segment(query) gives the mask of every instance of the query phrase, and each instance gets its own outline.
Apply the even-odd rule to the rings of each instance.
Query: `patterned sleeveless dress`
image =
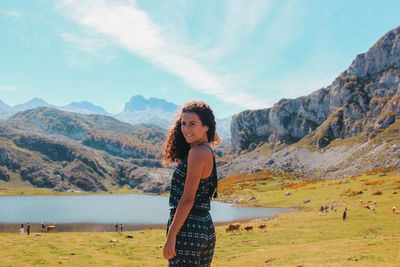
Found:
[[[205,179],[201,179],[196,193],[193,206],[186,220],[182,226],[176,237],[176,248],[175,246],[176,256],[169,260],[169,266],[210,266],[213,256],[215,246],[216,238],[214,226],[211,216],[209,212],[210,208],[210,203],[213,196],[216,197],[217,180],[217,173],[214,154],[213,155],[213,169],[209,177]],[[167,233],[174,217],[176,208],[183,194],[187,170],[187,157],[179,163],[172,177],[169,203],[171,211],[167,226]]]

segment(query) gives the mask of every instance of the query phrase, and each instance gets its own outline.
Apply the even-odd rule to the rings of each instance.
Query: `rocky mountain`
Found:
[[[156,98],[145,99],[142,95],[135,95],[126,103],[123,112],[115,115],[115,118],[122,121],[132,124],[132,125],[142,123],[150,123],[159,126],[168,130],[173,121],[175,116],[178,111],[178,106],[173,103],[168,102],[162,99]]]
[[[2,119],[6,119],[8,115],[8,113],[11,108],[11,107],[6,104],[0,100],[0,120]]]
[[[61,135],[45,134],[36,128],[31,126],[18,127],[8,122],[0,122],[0,185],[27,186],[50,188],[60,191],[105,191],[127,186],[139,191],[159,193],[164,192],[169,185],[172,171],[167,168],[161,168],[160,163],[153,160],[127,159],[113,156],[106,152],[88,147],[79,142]]]
[[[145,99],[143,96],[139,95],[134,95],[125,105],[125,107],[123,112],[131,112],[150,109],[158,109],[162,110],[166,112],[176,112],[178,108],[178,106],[173,103],[165,101],[166,100],[152,97],[149,99]]]
[[[11,107],[0,101],[0,119],[6,120],[13,115],[18,112],[27,110],[39,107],[49,107],[56,108],[60,110],[79,113],[84,114],[89,114],[112,115],[104,110],[104,108],[95,105],[89,102],[85,101],[79,103],[77,102],[73,102],[66,106],[57,106],[51,105],[39,98],[34,98],[26,103],[16,105]]]
[[[12,107],[12,112],[17,112],[34,108],[42,106],[48,107],[52,107],[48,103],[43,100],[39,98],[33,98],[33,99],[23,104],[16,105]]]
[[[149,158],[160,159],[162,153],[161,148],[165,137],[166,131],[154,125],[133,125],[119,121],[109,116],[93,114],[82,114],[62,111],[57,109],[44,107],[37,108],[20,112],[14,115],[7,120],[8,123],[18,128],[28,125],[40,130],[48,134],[62,135],[69,138],[77,141],[81,141],[82,144],[96,149],[103,150],[112,155],[125,158]]]
[[[384,35],[365,53],[358,55],[347,70],[341,73],[329,86],[316,91],[309,95],[293,99],[283,99],[270,108],[258,110],[247,110],[233,116],[231,127],[232,143],[234,151],[239,154],[255,150],[264,152],[261,160],[245,160],[246,156],[255,157],[256,152],[240,158],[249,164],[246,168],[255,169],[259,167],[285,168],[294,171],[315,170],[319,171],[346,165],[346,160],[360,160],[360,170],[375,166],[400,165],[397,147],[385,147],[389,144],[398,142],[399,136],[397,127],[400,115],[400,26]],[[385,159],[376,159],[376,164],[362,164],[362,160],[370,159],[373,152]],[[240,170],[239,162],[225,169]],[[379,140],[384,135],[388,141],[374,143],[373,138]],[[314,163],[320,163],[320,166],[310,166],[309,158],[314,159]],[[327,153],[326,163],[322,163],[323,153]],[[376,146],[381,146],[379,152],[375,151]],[[389,132],[395,136],[387,136]],[[349,142],[358,139],[356,143]],[[364,152],[359,151],[363,146]],[[312,152],[319,155],[312,156]],[[353,154],[358,153],[358,157]]]
[[[42,106],[55,108],[60,110],[65,111],[83,114],[92,114],[107,115],[115,118],[121,121],[126,122],[132,125],[141,124],[145,123],[155,125],[164,129],[168,130],[173,122],[179,107],[175,104],[162,99],[152,97],[147,99],[140,95],[134,95],[125,105],[124,110],[120,113],[114,115],[107,112],[104,108],[97,106],[90,102],[84,101],[79,103],[77,102],[73,102],[65,106],[56,106],[48,104],[44,100],[37,98],[32,99],[26,103],[11,107],[0,101],[0,120],[6,120],[18,112]],[[230,146],[230,125],[231,117],[223,119],[217,119],[217,129],[220,136],[224,141],[226,146]]]
[[[10,109],[10,106],[9,106],[2,101],[0,99],[0,112],[2,110],[6,110]]]
[[[72,112],[84,114],[93,114],[108,115],[112,115],[106,111],[105,110],[105,109],[90,102],[84,101],[83,101],[79,103],[77,102],[73,102],[66,106],[58,107],[60,110]]]
[[[152,125],[132,125],[117,120],[109,116],[90,114],[89,115],[67,112],[48,107],[40,107],[20,112],[0,124],[0,179],[11,184],[22,184],[50,188],[61,191],[105,191],[118,188],[126,185],[139,191],[152,192],[164,192],[169,185],[172,170],[162,167],[160,162],[162,145],[165,138],[165,130]]]
[[[224,143],[230,144],[231,142],[230,127],[232,119],[232,117],[226,117],[228,118],[220,119],[216,118],[216,124],[217,132],[222,139]]]

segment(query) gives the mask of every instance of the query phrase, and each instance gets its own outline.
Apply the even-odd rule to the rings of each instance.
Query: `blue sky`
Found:
[[[61,1],[37,0],[0,0],[0,100],[11,106],[23,103],[37,96],[54,105],[66,105],[73,101],[89,101],[104,108],[111,113],[121,112],[126,102],[135,94],[151,97],[162,98],[180,105],[190,100],[202,100],[210,104],[218,117],[223,118],[247,109],[270,107],[282,98],[293,98],[308,94],[331,83],[333,79],[349,66],[356,55],[365,52],[385,33],[400,25],[400,1],[350,0],[247,1],[223,0],[184,1],[180,0],[158,1],[129,1],[123,0],[103,1],[65,0]]]

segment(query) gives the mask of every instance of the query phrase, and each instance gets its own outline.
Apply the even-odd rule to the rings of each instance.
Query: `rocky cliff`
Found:
[[[231,127],[231,137],[234,150],[237,153],[243,150],[252,150],[262,142],[277,144],[294,144],[306,136],[311,136],[314,146],[318,148],[326,147],[333,140],[337,138],[348,138],[366,132],[371,135],[375,135],[381,130],[394,123],[400,114],[400,26],[386,34],[380,39],[366,53],[357,55],[350,67],[338,76],[329,86],[316,91],[312,94],[294,99],[283,99],[271,108],[259,110],[247,110],[233,117]]]
[[[301,173],[307,176],[322,178],[333,178],[353,175],[375,168],[400,168],[400,26],[384,35],[367,52],[357,56],[347,70],[341,73],[331,84],[308,95],[294,99],[282,99],[271,108],[244,111],[232,117],[231,132],[233,149],[235,154],[232,160],[220,166],[219,175],[223,177],[243,172],[256,172],[261,169],[274,169]]]

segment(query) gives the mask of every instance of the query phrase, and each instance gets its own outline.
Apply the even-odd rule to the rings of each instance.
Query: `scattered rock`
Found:
[[[35,236],[42,236],[40,235],[42,234],[39,233],[35,234]]]
[[[304,205],[305,204],[310,202],[312,200],[307,199],[305,200],[303,200]]]
[[[251,172],[251,174],[257,173],[262,171],[262,169],[256,168],[258,169],[253,169]]]
[[[247,200],[250,201],[257,199],[253,196],[254,197],[251,197]]]
[[[292,192],[288,191],[284,194],[287,195],[291,195],[291,193]]]
[[[116,243],[118,241],[115,239],[111,239],[110,242]]]
[[[130,234],[125,237],[127,238],[133,238],[133,235]]]

